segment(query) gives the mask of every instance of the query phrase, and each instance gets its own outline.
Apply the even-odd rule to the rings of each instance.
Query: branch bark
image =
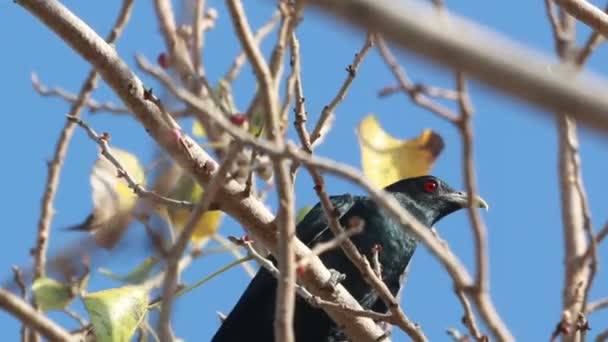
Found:
[[[564,65],[555,65],[554,61],[540,57],[538,52],[528,49],[465,19],[408,2],[399,2],[388,0],[357,0],[347,1],[311,0],[310,2],[366,31],[377,32],[401,47],[427,58],[429,61],[458,70],[491,86],[541,107],[555,111],[540,113],[551,114],[560,111],[566,111],[582,123],[597,130],[608,132],[608,98],[603,94],[608,87],[605,80],[587,77],[572,78],[572,69]]]
[[[0,307],[19,319],[25,324],[51,341],[79,341],[79,339],[72,335],[54,322],[47,318],[41,313],[38,312],[25,301],[6,290],[0,288]]]

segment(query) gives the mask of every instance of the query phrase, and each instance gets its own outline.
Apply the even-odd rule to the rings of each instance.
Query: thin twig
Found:
[[[14,281],[19,286],[20,294],[21,298],[25,301],[27,300],[27,287],[23,278],[23,275],[19,267],[13,264],[12,268]],[[21,342],[27,342],[27,329],[25,324],[22,324],[20,331]]]
[[[73,104],[80,100],[78,96],[58,87],[54,88],[48,88],[40,82],[38,75],[35,73],[31,73],[31,82],[33,87],[41,96],[50,97],[58,97],[68,102]],[[110,102],[100,102],[90,98],[83,104],[91,113],[100,112],[108,112],[114,114],[130,114],[130,111],[126,108]]]
[[[46,256],[51,225],[52,218],[54,215],[53,202],[59,183],[60,173],[64,162],[67,149],[75,128],[75,124],[71,121],[67,120],[56,143],[53,159],[48,164],[48,172],[45,190],[41,202],[41,214],[38,223],[38,230],[36,242],[36,246],[33,250],[34,260],[34,278],[39,278],[45,274]],[[89,73],[80,90],[77,101],[73,103],[69,111],[69,116],[78,117],[84,104],[89,99],[90,95],[97,85],[98,74],[94,68]],[[111,31],[106,38],[107,44],[113,44],[122,32],[130,16],[134,1],[132,0],[124,0],[115,23]]]
[[[192,53],[192,58],[194,66],[194,69],[197,74],[204,74],[204,70],[202,68],[202,50],[204,42],[204,32],[207,26],[204,27],[203,22],[207,19],[203,12],[205,8],[206,0],[195,0],[195,5],[192,12],[193,16],[192,21],[193,36]]]
[[[318,140],[322,137],[327,125],[331,118],[337,106],[344,100],[349,89],[365,57],[375,43],[377,36],[372,34],[368,34],[362,47],[358,53],[356,53],[353,62],[346,68],[347,74],[345,79],[337,93],[327,106],[325,106],[322,111],[320,117],[311,134],[310,141],[313,148],[318,144]]]
[[[296,102],[294,110],[295,116],[294,126],[301,142],[303,150],[309,153],[312,153],[312,146],[310,136],[306,128],[307,115],[302,81],[299,46],[299,42],[294,32],[291,38],[292,64],[294,79],[295,100]],[[294,169],[292,165],[291,173],[292,181],[294,176]]]
[[[586,314],[588,315],[592,313],[603,309],[608,308],[608,298],[604,298],[599,300],[592,302],[587,305]]]
[[[377,36],[376,41],[379,53],[394,75],[401,89],[403,89],[404,93],[410,97],[411,101],[435,114],[451,123],[456,123],[458,120],[457,116],[448,108],[441,105],[425,95],[420,89],[421,88],[417,86],[409,80],[402,66],[397,61],[390,49],[381,37]]]
[[[82,317],[76,312],[66,307],[62,311],[66,313],[66,314],[77,322],[82,327],[84,327],[88,325],[89,323],[87,320]]]
[[[298,260],[297,267],[300,269],[305,268],[310,260],[314,256],[319,256],[324,253],[330,250],[337,248],[344,240],[348,239],[353,236],[362,232],[364,226],[360,225],[352,227],[348,230],[346,230],[333,238],[331,240],[317,243],[311,250],[311,254],[308,256],[302,258]]]
[[[460,116],[458,127],[461,134],[463,150],[463,165],[465,181],[468,197],[468,212],[473,233],[475,246],[475,257],[477,274],[474,288],[470,289],[469,294],[475,297],[488,296],[488,278],[489,268],[487,240],[487,230],[484,223],[474,202],[477,197],[477,192],[475,169],[473,157],[473,128],[472,119],[473,109],[468,96],[465,78],[463,72],[457,72],[456,78]],[[489,312],[486,306],[481,306],[479,312],[483,316],[494,336],[508,336],[507,328],[498,320],[496,312]],[[481,341],[483,337],[477,328],[476,321],[467,299],[461,289],[456,290],[464,308],[468,327],[472,335],[476,340]]]
[[[389,314],[378,313],[370,310],[354,309],[344,305],[329,301],[323,299],[313,295],[305,288],[297,284],[295,284],[296,291],[305,301],[314,307],[325,308],[329,308],[333,310],[339,310],[351,315],[366,317],[379,321],[393,322],[392,316]],[[254,257],[260,264],[264,268],[270,272],[275,278],[279,279],[281,275],[279,271],[270,260],[260,255],[253,247],[251,241],[241,243],[247,248],[249,255]]]
[[[296,120],[295,124],[300,138],[303,149],[309,153],[313,151],[316,146],[321,143],[322,139],[329,129],[333,118],[334,112],[337,107],[345,98],[365,57],[374,44],[375,38],[374,34],[368,34],[362,48],[354,56],[353,62],[346,68],[347,75],[344,81],[338,91],[329,104],[324,107],[318,120],[312,132],[309,136],[301,136],[305,132],[306,112],[304,108],[304,97],[300,88],[301,100],[296,99]],[[295,160],[290,167],[290,172],[292,179],[295,179],[299,163]],[[301,76],[300,78],[300,87],[301,85]],[[297,40],[296,43],[295,47],[297,47]],[[297,66],[299,72],[299,65]]]
[[[178,200],[163,196],[153,191],[146,190],[142,185],[138,183],[112,152],[108,142],[109,139],[104,135],[99,135],[83,120],[77,117],[72,116],[68,116],[68,120],[75,123],[84,129],[90,138],[96,142],[100,148],[102,155],[117,169],[119,177],[124,179],[136,195],[144,199],[150,200],[154,203],[172,207],[190,209],[191,209],[195,206],[190,202],[182,200]]]
[[[480,342],[484,342],[484,336],[479,329],[469,300],[464,292],[460,289],[455,289],[455,292],[460,301],[464,311],[463,323],[475,340]]]
[[[295,307],[295,291],[294,287],[296,272],[293,240],[295,236],[295,203],[292,183],[287,171],[287,160],[282,158],[273,158],[273,166],[276,179],[279,201],[279,212],[277,218],[279,229],[277,261],[281,276],[278,281],[274,328],[275,339],[279,341],[292,342],[295,338],[293,330]],[[266,114],[267,131],[269,139],[279,146],[284,145],[279,123],[277,78],[272,78],[280,72],[276,68],[271,74],[271,68],[266,63],[258,46],[255,42],[240,0],[229,0],[228,5],[238,37],[255,71],[262,96]],[[284,38],[279,36],[278,58],[282,60],[282,56],[284,48],[281,42]],[[290,19],[284,18],[285,22]]]
[[[238,249],[233,246],[228,239],[219,234],[214,234],[212,238],[225,248],[227,248],[230,253],[237,259],[241,259],[243,256]],[[256,273],[252,266],[251,266],[249,262],[243,262],[241,265],[249,277],[253,278]]]
[[[254,42],[258,45],[271,33],[280,18],[280,11],[275,11],[269,20],[256,31],[254,35]],[[237,57],[234,60],[230,68],[221,80],[229,84],[233,82],[237,77],[245,63],[247,61],[247,57],[245,51],[241,51]]]
[[[215,199],[216,194],[220,189],[222,184],[227,176],[227,173],[232,164],[233,158],[240,148],[234,143],[229,149],[225,160],[220,167],[213,179],[205,189],[200,201],[195,206],[189,218],[175,243],[169,252],[165,277],[163,286],[162,295],[163,301],[159,321],[159,336],[162,341],[171,341],[170,317],[172,306],[176,290],[180,259],[200,218],[209,208]]]
[[[453,90],[434,86],[430,86],[423,84],[414,84],[412,87],[414,90],[422,93],[428,96],[442,98],[448,100],[458,100],[458,93]],[[408,90],[403,88],[398,85],[394,85],[385,87],[378,91],[378,97],[385,97],[400,92],[407,92]]]
[[[194,69],[187,45],[183,37],[178,34],[174,14],[170,0],[155,0],[154,3],[157,16],[159,20],[161,32],[170,56],[171,65],[174,66],[180,77],[186,84],[194,79],[198,79],[199,78]]]

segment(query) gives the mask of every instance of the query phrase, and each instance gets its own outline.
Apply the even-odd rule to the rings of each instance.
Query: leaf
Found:
[[[213,210],[207,212],[201,216],[192,235],[191,239],[194,244],[199,244],[205,241],[217,231],[223,217],[223,213],[217,210]],[[188,201],[192,203],[197,203],[201,198],[203,191],[202,187],[188,174],[184,172],[181,176],[170,195],[171,198]],[[181,230],[187,222],[191,214],[190,210],[183,208],[170,207],[167,209],[169,218],[176,229]]]
[[[137,202],[137,197],[129,187],[125,179],[119,175],[115,166],[101,155],[94,165],[91,173],[90,180],[92,189],[93,211],[83,223],[67,229],[72,230],[86,231],[92,234],[99,246],[110,249],[114,247],[119,240],[131,221],[131,215]],[[145,185],[145,175],[144,170],[136,157],[128,152],[114,148],[112,153],[135,181],[139,184]]]
[[[32,287],[32,291],[35,298],[36,302],[42,311],[59,310],[65,309],[75,297],[73,294],[69,285],[61,283],[51,278],[44,277],[40,277],[33,282]]]
[[[134,284],[138,284],[142,282],[147,279],[154,268],[154,266],[158,263],[158,259],[153,257],[148,257],[128,274],[123,276],[115,274],[110,269],[101,268],[97,271],[112,279],[127,283]]]
[[[200,121],[195,119],[192,128],[192,135],[199,138],[204,138],[207,136],[206,131],[204,127],[200,122]]]
[[[120,288],[110,289],[87,294],[83,298],[84,304],[90,318],[97,341],[102,342],[124,342],[129,341],[144,318],[147,312],[148,302],[148,295],[144,287],[128,285]]]
[[[429,129],[425,129],[419,137],[407,140],[400,140],[390,135],[382,129],[374,115],[370,115],[363,119],[358,128],[358,135],[361,152],[362,167],[365,175],[379,187],[383,187],[403,178],[408,178],[428,174],[434,162],[443,149],[444,143],[441,136]]]
[[[305,206],[301,208],[300,208],[297,213],[296,216],[296,223],[298,223],[309,213],[312,208],[311,206]]]
[[[259,110],[258,110],[253,113],[253,114],[249,122],[249,127],[248,129],[249,133],[255,136],[266,137],[266,133],[264,129],[265,119],[265,115],[263,111]]]

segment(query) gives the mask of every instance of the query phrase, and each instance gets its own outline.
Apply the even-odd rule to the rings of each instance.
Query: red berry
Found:
[[[299,276],[301,276],[306,270],[306,265],[301,264],[297,266],[296,270],[296,274]]]
[[[229,119],[234,125],[241,126],[247,121],[247,118],[245,114],[241,113],[237,113],[232,115],[231,115]]]
[[[157,60],[158,65],[165,69],[169,68],[169,57],[167,53],[163,52],[158,55]]]

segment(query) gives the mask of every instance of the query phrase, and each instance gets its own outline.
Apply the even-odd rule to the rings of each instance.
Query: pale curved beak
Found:
[[[455,192],[448,195],[449,196],[451,200],[465,208],[468,206],[468,196],[466,192],[458,191],[460,192]],[[474,198],[474,203],[477,207],[486,209],[487,212],[489,210],[489,206],[487,202],[482,198],[480,196],[476,196],[475,200]]]
[[[483,208],[487,211],[489,211],[489,206],[487,202],[482,198],[480,196],[476,196],[476,202],[479,208]]]

